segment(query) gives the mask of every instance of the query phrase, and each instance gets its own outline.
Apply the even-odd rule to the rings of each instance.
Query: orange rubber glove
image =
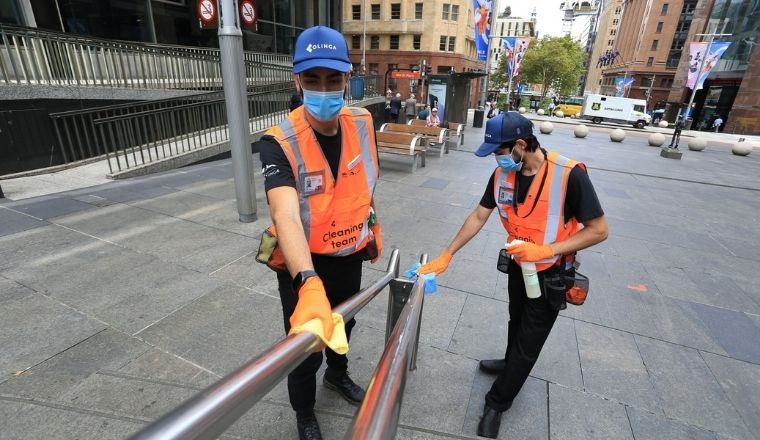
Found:
[[[452,255],[449,251],[445,250],[437,257],[431,261],[419,267],[417,273],[422,274],[434,273],[438,275],[442,274],[448,267],[452,259]]]
[[[554,252],[550,245],[538,245],[534,243],[526,242],[514,245],[507,248],[507,252],[517,258],[518,260],[528,262],[534,262],[554,257]]]
[[[376,257],[370,261],[372,265],[377,262],[382,254],[383,245],[382,240],[382,232],[380,224],[377,223],[370,227],[370,228],[374,235],[377,248],[377,257]]]
[[[317,275],[306,280],[299,290],[298,295],[299,299],[297,303],[294,311],[289,320],[292,327],[298,327],[315,318],[321,321],[323,326],[325,339],[330,340],[332,336],[334,325],[331,307],[326,295],[325,288],[322,281]]]

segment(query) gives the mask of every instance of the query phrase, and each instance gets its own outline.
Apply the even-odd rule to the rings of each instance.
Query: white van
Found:
[[[603,121],[625,124],[630,124],[637,128],[642,128],[651,123],[651,116],[645,113],[646,101],[641,99],[634,99],[619,97],[591,94],[586,97],[583,105],[582,114],[582,119],[590,120],[597,124]]]

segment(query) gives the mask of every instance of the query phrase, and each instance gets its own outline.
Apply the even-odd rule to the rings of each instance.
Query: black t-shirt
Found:
[[[571,170],[568,179],[564,207],[564,217],[566,221],[573,218],[582,223],[602,216],[604,214],[596,193],[587,173],[581,167],[577,166]],[[525,176],[517,172],[517,203],[524,203],[526,196],[535,176]],[[495,170],[491,177],[479,204],[488,209],[494,209],[497,205],[494,196],[494,190]],[[520,211],[517,212],[521,215],[528,214]],[[530,209],[528,206],[522,209]]]
[[[262,172],[265,178],[265,191],[282,186],[288,186],[296,188],[296,184],[294,174],[290,164],[282,148],[273,137],[265,134],[257,144],[260,154],[260,158],[262,162]],[[325,156],[336,182],[337,181],[341,150],[341,132],[339,127],[338,133],[333,136],[327,136],[314,131],[313,132]]]

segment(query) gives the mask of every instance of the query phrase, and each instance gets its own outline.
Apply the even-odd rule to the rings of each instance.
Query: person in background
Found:
[[[427,105],[424,105],[422,109],[419,111],[418,115],[418,119],[423,120],[427,120],[427,119],[430,114],[430,112]]]
[[[390,122],[390,117],[391,101],[393,97],[393,93],[391,89],[390,88],[386,90],[385,101],[385,122]]]
[[[401,112],[402,103],[401,99],[401,95],[402,94],[398,93],[391,99],[390,106],[391,122],[395,123],[399,123],[399,116]]]
[[[500,113],[499,112],[496,101],[492,101],[486,118],[490,119],[498,115]]]
[[[713,123],[712,127],[716,133],[720,131],[720,127],[722,126],[723,122],[723,120],[719,114]]]
[[[429,127],[439,127],[441,123],[441,122],[438,116],[438,109],[436,108],[432,108],[430,114],[427,118],[426,121],[426,125]]]
[[[416,103],[415,95],[412,93],[409,98],[405,102],[404,107],[404,111],[406,118],[405,122],[411,121],[411,120],[415,119],[417,110],[416,111],[416,107],[417,101]]]

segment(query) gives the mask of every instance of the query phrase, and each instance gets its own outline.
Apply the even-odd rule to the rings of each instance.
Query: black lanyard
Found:
[[[519,176],[515,174],[515,185],[513,198],[512,203],[514,211],[516,216],[520,218],[526,218],[530,216],[536,207],[539,199],[542,193],[543,188],[545,184],[546,178],[548,174],[548,169],[549,165],[546,151],[542,150],[544,154],[544,163],[542,164],[542,168],[544,171],[538,191],[532,206],[529,212],[524,216],[520,216],[518,213],[518,202],[517,202],[519,191]],[[521,173],[518,170],[517,173]],[[529,187],[528,191],[531,189]]]

